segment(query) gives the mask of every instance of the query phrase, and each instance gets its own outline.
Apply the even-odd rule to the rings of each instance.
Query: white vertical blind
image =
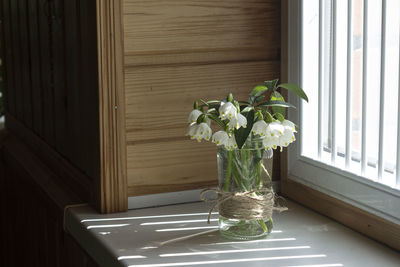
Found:
[[[399,39],[400,31],[399,21],[400,13],[400,0],[365,0],[361,1],[315,0],[307,0],[302,3],[301,15],[302,27],[301,47],[302,69],[300,74],[301,85],[309,95],[310,103],[301,106],[301,126],[303,135],[301,139],[301,155],[392,187],[400,187],[400,93],[399,69],[400,51]]]
[[[345,153],[345,166],[347,169],[350,168],[351,152],[351,113],[352,83],[353,79],[352,78],[352,69],[353,63],[352,65],[353,60],[352,59],[353,55],[352,51],[353,47],[353,42],[352,38],[353,26],[352,14],[353,10],[352,5],[352,0],[348,0],[347,21],[347,62],[346,77],[347,81],[346,86],[346,139],[345,144],[346,148]],[[322,91],[321,87],[319,90]]]

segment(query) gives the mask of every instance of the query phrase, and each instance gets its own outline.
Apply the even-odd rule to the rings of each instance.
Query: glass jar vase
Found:
[[[219,188],[218,204],[219,212],[219,229],[221,234],[228,238],[238,240],[249,240],[263,238],[267,236],[271,231],[273,226],[272,213],[274,202],[274,196],[271,177],[273,149],[264,149],[261,138],[250,135],[248,139],[241,149],[227,150],[224,146],[220,146],[217,154],[218,166]]]

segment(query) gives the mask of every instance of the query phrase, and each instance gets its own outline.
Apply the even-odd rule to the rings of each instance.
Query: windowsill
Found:
[[[160,243],[183,236],[211,230],[217,226],[217,214],[213,212],[211,225],[206,224],[208,207],[202,202],[133,210],[122,213],[101,215],[88,206],[68,209],[66,216],[66,229],[100,266],[189,266],[193,265],[216,266],[286,266],[397,266],[400,261],[400,254],[345,227],[329,219],[287,200],[288,211],[274,214],[275,227],[267,239],[247,242],[227,240],[219,236],[218,232],[213,232],[160,246]],[[197,220],[193,222],[181,222],[189,220]],[[170,215],[189,214],[182,216],[174,216]]]

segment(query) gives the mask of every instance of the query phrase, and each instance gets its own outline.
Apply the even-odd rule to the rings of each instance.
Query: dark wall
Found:
[[[0,220],[0,266],[70,266],[83,267],[96,266],[84,252],[63,229],[63,211],[67,205],[91,202],[93,183],[99,176],[99,139],[97,58],[96,0],[0,0],[0,34],[1,42],[6,111],[6,134],[0,131],[0,206],[2,213]]]
[[[8,136],[3,139],[0,151],[0,207],[2,214],[0,218],[0,266],[15,267],[22,266],[59,267],[92,267],[97,266],[84,251],[63,229],[63,210],[66,205],[79,203],[81,201],[75,195],[60,187],[52,181],[53,172],[41,164],[40,160],[14,137]]]
[[[21,124],[36,135],[90,178],[98,177],[99,169],[99,143],[98,100],[96,23],[96,2],[92,0],[1,0],[0,7],[2,38],[5,89],[7,116]],[[19,130],[13,128],[14,124],[6,122],[9,130],[20,136]]]

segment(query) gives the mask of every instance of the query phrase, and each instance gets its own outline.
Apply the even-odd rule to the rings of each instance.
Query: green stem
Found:
[[[233,151],[228,151],[228,163],[227,170],[224,182],[223,190],[226,192],[229,190],[230,181],[232,169],[232,157]]]
[[[232,170],[233,176],[238,187],[244,191],[247,191],[246,187],[244,185],[241,180],[239,172],[238,172],[236,164],[235,163],[232,167]]]
[[[263,185],[262,176],[262,158],[261,151],[258,147],[258,143],[256,143],[255,146],[257,155],[257,159],[258,159],[257,163],[255,167],[256,169],[256,175],[257,181],[256,181],[258,190],[259,189],[261,189]]]
[[[258,220],[258,222],[262,228],[263,228],[264,232],[268,232],[269,230],[267,226],[264,221],[265,220],[260,219],[262,220]]]

